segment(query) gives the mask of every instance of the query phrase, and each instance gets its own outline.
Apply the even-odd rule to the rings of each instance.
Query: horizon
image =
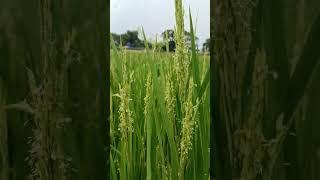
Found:
[[[111,13],[110,24],[110,33],[122,34],[128,31],[140,31],[141,27],[143,27],[148,41],[154,41],[157,34],[159,40],[161,33],[167,29],[174,29],[175,22],[174,7],[174,0],[138,0],[134,1],[122,0],[111,0],[110,15]],[[195,27],[196,35],[199,39],[199,49],[201,49],[203,44],[206,39],[210,38],[210,0],[184,0],[184,18],[185,30],[190,32],[189,15],[189,6],[191,11],[193,23]],[[146,14],[150,14],[150,16],[146,16]],[[142,8],[147,7],[149,8]]]

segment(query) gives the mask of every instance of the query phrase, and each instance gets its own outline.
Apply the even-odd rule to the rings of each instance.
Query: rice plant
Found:
[[[6,109],[10,110],[11,109],[21,111],[26,113],[31,116],[25,124],[31,124],[32,130],[32,136],[27,138],[29,147],[28,156],[25,158],[30,168],[29,179],[46,180],[60,179],[63,180],[68,179],[67,174],[71,172],[71,157],[69,157],[65,154],[63,145],[61,139],[64,133],[64,128],[67,123],[71,122],[71,118],[66,115],[64,102],[67,81],[66,78],[68,67],[75,59],[70,54],[70,47],[74,39],[74,31],[68,34],[65,40],[63,49],[64,55],[63,61],[59,61],[58,55],[57,44],[51,39],[54,33],[51,27],[52,25],[52,19],[50,10],[50,0],[43,1],[38,1],[41,9],[41,30],[46,33],[41,34],[41,57],[43,58],[44,66],[42,70],[43,73],[42,78],[37,78],[32,70],[26,67],[25,69],[27,76],[28,84],[30,91],[27,97],[18,103],[6,105]]]
[[[273,180],[320,179],[320,173],[314,169],[319,169],[319,159],[315,153],[320,149],[313,144],[319,144],[320,137],[316,130],[310,127],[319,127],[319,122],[314,120],[320,116],[312,107],[318,101],[319,93],[319,74],[320,54],[318,50],[320,25],[319,1],[300,1],[294,2],[284,1],[237,0],[233,1],[214,1],[213,6],[213,50],[214,55],[212,81],[215,88],[213,92],[214,146],[215,173],[217,179],[254,179]]]
[[[177,48],[175,54],[158,52],[156,45],[150,51],[142,28],[142,31],[146,48],[146,52],[135,52],[122,48],[118,50],[112,40],[111,65],[111,79],[110,94],[111,98],[110,123],[111,146],[110,157],[110,170],[112,179],[209,179],[209,136],[210,132],[209,82],[209,56],[197,54],[195,45],[193,25],[190,11],[190,31],[193,37],[192,42],[192,51],[188,52],[185,45],[183,36],[184,28],[184,16],[182,0],[175,0],[176,29],[175,38],[177,42]]]
[[[106,34],[109,29],[109,10],[108,1],[93,1],[79,0],[75,2],[67,1],[37,0],[30,2],[14,0],[1,3],[0,12],[0,161],[0,180],[15,180],[28,179],[28,176],[41,180],[52,179],[74,179],[78,180],[97,179],[107,179],[107,174],[105,168],[107,164],[105,148],[108,139],[106,130],[110,124],[106,122],[108,100],[106,83],[109,79],[107,73],[107,47]]]

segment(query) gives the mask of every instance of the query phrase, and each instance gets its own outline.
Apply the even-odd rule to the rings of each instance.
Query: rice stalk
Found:
[[[151,166],[152,166],[151,161],[151,145],[152,127],[152,119],[151,112],[152,108],[151,103],[152,89],[152,85],[151,72],[149,72],[147,77],[146,92],[146,97],[144,98],[145,104],[144,108],[145,122],[147,125],[147,165],[147,180],[151,180],[152,175],[152,171]]]
[[[114,95],[120,98],[119,115],[119,126],[118,130],[120,131],[121,137],[121,151],[128,159],[121,158],[120,165],[120,170],[123,172],[119,173],[124,177],[120,177],[125,179],[130,177],[131,169],[131,167],[127,165],[126,161],[130,160],[131,148],[131,142],[133,130],[133,121],[132,114],[130,106],[130,94],[131,88],[130,90],[130,85],[132,82],[132,74],[129,76],[127,69],[128,65],[128,61],[125,58],[125,50],[122,54],[123,60],[124,60],[122,64],[123,75],[122,77],[123,81],[122,85],[119,85],[119,94]]]

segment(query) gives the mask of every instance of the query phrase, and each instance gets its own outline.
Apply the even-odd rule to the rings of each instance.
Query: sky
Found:
[[[158,33],[158,38],[162,32],[166,29],[173,29],[175,24],[174,7],[174,0],[111,0],[110,15],[111,15],[110,32],[119,34],[124,33],[128,30],[138,30],[142,25],[146,34],[148,40],[154,39]],[[196,35],[199,39],[199,47],[201,48],[206,39],[210,37],[210,0],[183,0],[183,4],[185,9],[185,29],[189,32],[189,7],[190,7],[193,19],[193,23],[196,27]]]

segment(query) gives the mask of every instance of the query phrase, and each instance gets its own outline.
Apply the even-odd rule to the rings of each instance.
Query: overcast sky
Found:
[[[142,25],[148,39],[155,39],[156,34],[160,35],[165,29],[173,28],[175,23],[174,8],[174,0],[111,0],[111,18],[110,31],[118,34],[126,32],[128,30],[138,30]],[[189,22],[188,9],[190,5],[193,18],[193,22],[196,26],[196,34],[199,39],[199,47],[202,47],[202,43],[210,36],[210,0],[183,0],[185,11],[185,29],[189,32]]]

